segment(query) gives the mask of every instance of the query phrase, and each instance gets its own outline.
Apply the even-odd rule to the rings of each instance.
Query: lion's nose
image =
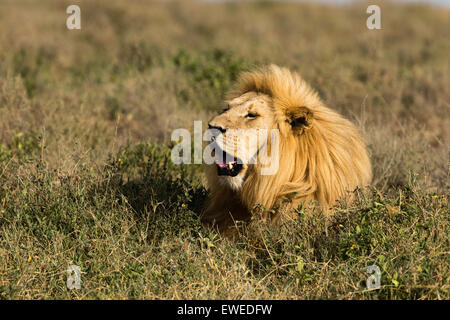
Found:
[[[214,129],[218,130],[222,133],[225,133],[226,131],[227,130],[222,127],[213,125],[210,122],[208,125],[209,129]]]

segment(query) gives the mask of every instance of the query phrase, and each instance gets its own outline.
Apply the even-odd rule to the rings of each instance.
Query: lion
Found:
[[[223,151],[226,160],[219,160],[205,165],[204,170],[209,197],[202,213],[202,221],[224,233],[228,232],[237,221],[249,222],[253,210],[257,204],[273,212],[270,219],[277,221],[290,210],[281,210],[282,206],[287,209],[297,208],[299,204],[317,203],[320,209],[328,215],[332,214],[330,209],[340,199],[350,199],[352,191],[359,187],[365,187],[371,182],[372,170],[366,144],[353,124],[335,111],[325,106],[315,91],[296,73],[286,68],[271,65],[249,72],[241,73],[232,89],[227,96],[227,108],[209,122],[209,128],[217,131],[215,138],[223,138],[219,150]],[[251,163],[240,160],[258,157],[261,149],[256,148],[256,154],[244,155],[250,143],[240,144],[241,148],[235,148],[240,137],[238,131],[251,129],[275,130],[279,133],[277,138],[278,148],[272,147],[273,137],[269,135],[261,140],[271,154],[276,156],[278,163],[278,170],[272,174],[260,174],[264,166],[261,162]]]

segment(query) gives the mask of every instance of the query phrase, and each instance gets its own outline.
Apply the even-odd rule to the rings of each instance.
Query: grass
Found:
[[[365,4],[335,7],[314,4],[230,3],[165,3],[80,1],[83,29],[71,32],[65,28],[67,3],[52,1],[29,1],[1,2],[0,8],[0,60],[0,299],[415,299],[449,299],[449,184],[450,88],[448,55],[450,51],[450,11],[417,5],[382,4],[382,30],[372,31],[365,29]],[[358,191],[353,205],[340,204],[330,222],[320,215],[308,216],[299,206],[296,219],[274,227],[259,219],[258,207],[248,228],[233,242],[200,225],[199,214],[206,197],[200,165],[174,165],[170,160],[170,132],[177,127],[191,128],[194,119],[206,121],[222,107],[222,97],[239,72],[270,61],[297,70],[319,91],[326,104],[340,111],[358,125],[368,142],[374,169],[374,181],[369,191]],[[66,268],[73,263],[81,267],[81,290],[66,289]],[[381,288],[371,291],[366,288],[367,267],[374,264],[381,268]]]

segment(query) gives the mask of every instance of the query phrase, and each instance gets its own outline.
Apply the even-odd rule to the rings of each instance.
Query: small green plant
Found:
[[[193,79],[193,90],[186,89],[182,91],[180,96],[184,103],[192,100],[196,101],[202,99],[201,108],[208,109],[217,109],[225,93],[229,88],[240,72],[244,71],[250,67],[249,62],[243,59],[235,58],[233,54],[219,49],[198,53],[184,49],[180,49],[173,57],[174,64],[184,72],[185,72]]]

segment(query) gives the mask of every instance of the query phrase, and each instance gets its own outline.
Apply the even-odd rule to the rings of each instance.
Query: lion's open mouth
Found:
[[[242,163],[238,158],[227,155],[224,151],[223,157],[220,161],[216,159],[217,172],[219,176],[229,176],[233,177],[237,176],[242,169],[243,167]]]

